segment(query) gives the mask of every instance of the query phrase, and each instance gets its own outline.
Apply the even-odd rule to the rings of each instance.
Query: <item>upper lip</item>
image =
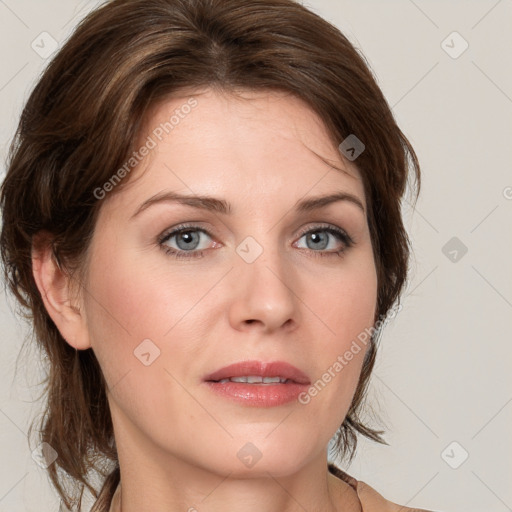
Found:
[[[241,361],[222,368],[206,376],[204,381],[217,381],[228,378],[246,376],[277,377],[285,378],[300,384],[311,384],[308,376],[302,371],[289,363],[282,361],[267,362],[259,361]]]

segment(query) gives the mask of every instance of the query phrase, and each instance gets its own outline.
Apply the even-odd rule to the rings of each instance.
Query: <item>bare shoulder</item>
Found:
[[[352,492],[359,502],[359,506],[354,505],[353,510],[357,510],[364,512],[436,512],[429,510],[409,507],[395,503],[386,499],[375,489],[363,481],[356,479],[335,465],[331,463],[328,466],[329,472],[344,483],[343,490],[352,488]],[[345,495],[350,496],[350,493]],[[346,510],[352,510],[351,508]]]
[[[369,485],[359,479],[357,482],[357,492],[364,512],[435,512],[424,509],[412,508],[397,504],[386,499],[382,495]]]

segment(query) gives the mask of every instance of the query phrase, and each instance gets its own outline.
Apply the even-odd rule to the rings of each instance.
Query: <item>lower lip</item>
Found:
[[[248,406],[259,407],[270,407],[282,405],[296,400],[300,394],[308,389],[309,385],[296,383],[270,384],[254,384],[231,382],[220,383],[220,382],[207,381],[209,388],[218,394],[226,398]]]

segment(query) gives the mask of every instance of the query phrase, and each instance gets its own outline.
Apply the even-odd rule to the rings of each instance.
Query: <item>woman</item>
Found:
[[[414,510],[397,505],[327,461],[327,445],[333,436],[338,457],[352,459],[358,433],[383,444],[382,432],[365,425],[359,416],[375,359],[377,336],[386,316],[393,312],[406,278],[409,244],[399,211],[411,161],[419,192],[420,170],[413,148],[397,126],[385,100],[361,56],[337,29],[292,0],[113,0],[88,16],[58,53],[32,93],[23,112],[1,193],[3,263],[11,290],[32,317],[36,338],[49,359],[47,412],[41,426],[41,440],[54,457],[47,470],[66,507],[80,507],[84,486],[96,497],[94,512],[254,510],[388,511]],[[97,494],[91,473],[98,472],[105,481]],[[63,474],[75,485],[70,491]]]

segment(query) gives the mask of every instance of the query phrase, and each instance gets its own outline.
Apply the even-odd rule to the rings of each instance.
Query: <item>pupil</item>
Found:
[[[184,240],[185,244],[185,245],[193,243],[195,240],[197,243],[198,234],[192,231],[185,231],[187,232],[182,232],[178,238],[178,246],[180,241],[180,240]],[[189,249],[191,248],[186,246],[185,249]],[[196,240],[193,239],[195,238]]]
[[[314,243],[321,243],[323,237],[324,244],[319,248],[324,249],[326,246],[326,233],[320,234],[318,232],[316,233],[309,234],[312,239]]]

